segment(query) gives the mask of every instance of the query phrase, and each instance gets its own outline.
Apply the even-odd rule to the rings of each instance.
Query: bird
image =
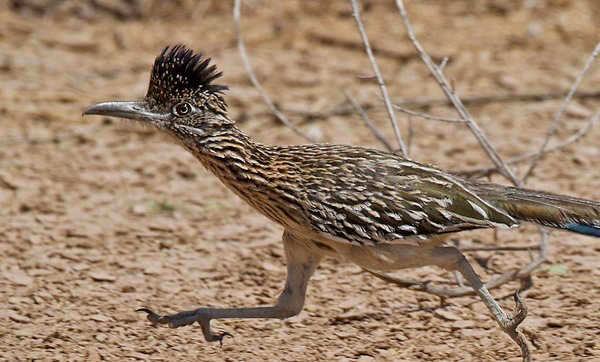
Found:
[[[527,305],[515,292],[515,309],[508,314],[503,311],[460,250],[443,242],[447,237],[466,230],[493,228],[508,229],[527,222],[600,238],[600,203],[572,197],[462,178],[430,165],[411,160],[395,153],[369,148],[336,144],[272,145],[257,142],[244,133],[229,116],[224,94],[228,87],[214,83],[223,74],[209,59],[182,44],[167,46],[156,58],[152,67],[146,97],[138,101],[114,101],[97,103],[86,108],[82,115],[99,115],[129,119],[148,125],[167,135],[193,155],[226,186],[257,211],[284,228],[282,239],[287,266],[287,275],[283,289],[273,305],[241,308],[199,308],[168,315],[160,315],[148,308],[139,308],[153,324],[165,324],[173,328],[199,323],[206,341],[222,341],[229,333],[212,333],[210,320],[229,318],[289,318],[300,313],[304,305],[308,282],[323,258],[329,256],[346,259],[368,270],[386,271],[431,266],[460,272],[483,302],[499,326],[519,347],[524,361],[529,361],[531,353],[522,332],[517,328],[527,316]]]

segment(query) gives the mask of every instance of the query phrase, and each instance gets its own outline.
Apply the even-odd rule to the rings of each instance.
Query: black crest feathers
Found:
[[[210,65],[210,58],[203,59],[201,54],[196,54],[190,49],[183,45],[179,44],[174,46],[167,46],[156,59],[152,69],[148,91],[148,96],[158,101],[179,96],[192,96],[199,93],[208,92],[216,93],[228,89],[228,86],[212,84],[213,81],[221,76],[222,72],[217,71],[216,65]]]

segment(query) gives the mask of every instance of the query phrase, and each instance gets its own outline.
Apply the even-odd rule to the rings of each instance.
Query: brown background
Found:
[[[271,303],[280,290],[286,272],[280,240],[281,228],[264,219],[235,197],[187,153],[153,131],[116,120],[79,116],[86,106],[97,101],[143,97],[152,60],[165,45],[182,42],[211,56],[224,72],[223,82],[231,87],[227,94],[232,117],[252,136],[266,143],[301,143],[301,139],[275,120],[247,79],[235,45],[230,2],[71,0],[57,2],[8,0],[0,4],[0,358],[11,360],[90,360],[309,361],[520,360],[517,349],[492,321],[482,303],[473,297],[454,299],[447,308],[431,310],[439,303],[436,297],[397,288],[364,274],[354,265],[326,259],[313,278],[303,313],[288,320],[213,321],[214,330],[233,332],[236,340],[226,339],[223,348],[204,342],[199,328],[153,328],[134,309],[145,305],[166,313],[201,306],[248,306]],[[600,11],[596,1],[531,1],[410,1],[407,6],[416,34],[432,55],[451,57],[445,71],[463,97],[567,91],[598,39]],[[363,104],[375,107],[369,113],[391,142],[394,138],[372,81],[355,76],[372,74],[346,1],[244,1],[242,26],[253,66],[266,89],[296,125],[324,141],[380,147],[355,114],[330,115],[333,110],[347,107],[340,90],[347,89]],[[548,262],[534,273],[535,287],[524,294],[531,310],[525,324],[538,333],[540,349],[533,349],[535,360],[588,361],[600,359],[600,245],[597,239],[556,232],[551,235]],[[444,98],[408,43],[393,1],[369,1],[362,15],[394,101]],[[502,155],[509,157],[538,148],[562,100],[492,103],[468,107]],[[600,200],[600,127],[596,126],[583,140],[544,159],[528,186]],[[489,163],[466,127],[412,118],[412,156],[448,169],[461,169]],[[557,133],[561,140],[576,132],[600,106],[599,99],[575,99]],[[478,253],[470,253],[470,259],[491,257],[488,270],[478,269],[484,279],[527,262],[527,253]],[[536,229],[529,226],[499,233],[498,243],[515,245],[537,242]],[[395,275],[441,281],[453,276],[431,267]],[[494,243],[491,232],[478,232],[461,235],[462,245]],[[600,67],[597,63],[580,88],[588,91],[600,89]],[[456,116],[446,105],[424,109],[432,114]],[[512,293],[518,282],[492,292],[499,297]],[[404,133],[408,130],[407,117],[400,116]],[[501,303],[510,309],[510,298]],[[526,164],[516,167],[522,175]]]

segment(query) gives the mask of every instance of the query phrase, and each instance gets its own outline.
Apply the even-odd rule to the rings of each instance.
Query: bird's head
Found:
[[[118,117],[136,120],[152,125],[182,141],[189,137],[196,138],[215,133],[224,128],[230,127],[234,124],[227,116],[226,104],[222,96],[222,91],[226,90],[228,86],[212,84],[214,80],[220,77],[223,73],[217,71],[216,66],[210,64],[210,58],[205,58],[182,45],[178,45],[171,47],[166,47],[156,59],[152,69],[148,90],[145,99],[140,101],[117,101],[97,103],[84,110],[83,115],[100,115]]]

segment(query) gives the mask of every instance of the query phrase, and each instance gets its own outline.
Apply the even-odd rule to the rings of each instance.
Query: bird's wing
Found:
[[[516,225],[517,221],[503,211],[486,202],[467,188],[467,184],[460,179],[435,168],[418,163],[387,153],[378,152],[365,157],[361,156],[343,163],[334,162],[328,167],[317,168],[330,175],[307,175],[304,184],[304,210],[312,228],[316,231],[339,240],[343,240],[358,244],[384,242],[392,242],[410,238],[426,238],[439,234],[479,228],[506,228]]]

